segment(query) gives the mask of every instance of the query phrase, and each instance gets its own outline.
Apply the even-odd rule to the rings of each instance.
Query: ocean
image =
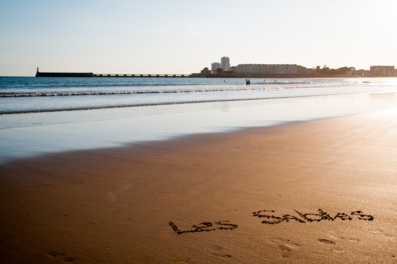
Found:
[[[288,79],[250,79],[252,85],[245,85],[245,79],[189,78],[46,78],[24,77],[0,77],[0,164],[17,159],[59,152],[126,146],[138,143],[169,139],[201,133],[230,132],[253,127],[273,126],[293,122],[397,109],[397,78],[348,78]]]
[[[93,109],[157,105],[230,101],[271,99],[348,94],[369,93],[383,92],[394,89],[397,85],[397,78],[349,78],[309,79],[251,79],[251,85],[245,85],[245,79],[195,78],[46,78],[24,77],[0,77],[0,114],[22,113]]]

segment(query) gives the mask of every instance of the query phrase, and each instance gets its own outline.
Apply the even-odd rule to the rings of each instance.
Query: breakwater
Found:
[[[38,68],[35,76],[38,77],[100,77],[104,78],[109,77],[126,78],[124,77],[133,78],[177,78],[190,77],[190,75],[186,74],[111,74],[105,73],[97,74],[90,72],[40,72]]]
[[[129,78],[133,77],[140,78],[138,77],[147,78],[149,77],[154,78],[165,78],[163,77],[171,78],[175,78],[188,77],[191,75],[185,74],[94,74],[93,77],[129,77]]]
[[[75,73],[69,72],[71,73],[63,72],[37,72],[36,75],[36,77],[94,77],[94,74],[90,72],[88,73]]]
[[[359,77],[352,75],[343,75],[327,76],[315,74],[258,74],[240,73],[228,72],[215,74],[203,73],[181,74],[125,74],[103,73],[81,72],[40,72],[37,70],[35,77],[89,77],[112,78],[223,78],[221,79],[230,78],[304,78],[335,77],[339,78],[352,77]]]

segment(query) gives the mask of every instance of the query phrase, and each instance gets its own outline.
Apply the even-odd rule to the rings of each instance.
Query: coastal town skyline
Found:
[[[22,0],[10,1],[6,0],[0,3],[0,76],[32,76],[37,66],[46,71],[81,72],[92,71],[98,73],[175,73],[188,74],[199,71],[221,55],[226,54],[233,59],[233,65],[244,64],[297,64],[309,68],[326,65],[331,68],[338,68],[346,66],[362,69],[368,69],[374,65],[397,65],[397,55],[394,50],[397,43],[397,39],[392,33],[396,30],[397,19],[393,12],[397,9],[397,3],[391,0],[369,1],[335,1],[327,3],[309,0],[302,2],[287,0],[281,2],[249,0],[244,2],[219,0],[215,2],[204,0],[197,3],[183,3],[176,1],[163,2],[154,0],[146,2],[115,1],[111,3],[107,1],[31,1]]]
[[[267,64],[263,63],[259,64],[240,64],[233,66],[230,62],[230,58],[226,56],[222,56],[219,62],[213,62],[210,67],[204,67],[200,74],[207,77],[216,75],[227,76],[223,73],[239,76],[242,76],[251,74],[266,75],[280,75],[281,78],[284,75],[306,76],[309,77],[322,76],[326,75],[333,76],[333,75],[358,76],[364,77],[365,76],[397,76],[397,70],[394,65],[372,65],[367,69],[358,69],[353,66],[344,66],[337,69],[333,69],[325,65],[321,67],[319,65],[309,68],[296,64]]]

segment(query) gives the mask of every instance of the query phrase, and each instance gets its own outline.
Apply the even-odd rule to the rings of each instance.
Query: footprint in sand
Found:
[[[220,246],[216,245],[215,245],[211,247],[206,251],[218,257],[227,258],[232,258],[232,257],[229,253],[228,255],[228,250]]]
[[[326,239],[318,239],[319,242],[325,244],[331,244],[335,245],[336,243],[334,241]]]
[[[348,240],[350,242],[359,242],[360,240],[356,238],[348,238],[341,236],[343,237],[339,237],[343,240]]]
[[[334,247],[336,248],[333,248],[329,251],[337,253],[342,253],[346,251],[340,248]]]
[[[282,252],[282,258],[289,258],[291,257],[291,253],[292,249],[286,246],[282,245],[280,246],[279,247],[279,248]]]
[[[231,258],[232,256],[228,254],[224,254],[215,252],[213,252],[213,255],[225,258]]]
[[[339,253],[343,253],[345,251],[342,248],[336,247],[336,242],[328,239],[318,239],[319,242],[326,245],[331,245],[332,247],[330,249],[331,252]]]
[[[389,238],[397,238],[397,236],[395,235],[390,234],[386,233],[385,233],[383,229],[378,228],[376,229],[369,229],[368,232],[372,234],[379,235],[377,234],[381,234]]]
[[[66,262],[73,262],[77,260],[77,258],[73,257],[66,256],[66,253],[57,251],[52,251],[48,253],[48,255],[54,258],[63,258],[63,261]]]
[[[47,254],[53,257],[64,257],[66,254],[64,252],[52,251]]]
[[[274,244],[276,244],[281,252],[282,259],[283,258],[290,258],[294,250],[299,249],[300,245],[289,240],[289,239],[278,238],[274,238],[270,241]]]

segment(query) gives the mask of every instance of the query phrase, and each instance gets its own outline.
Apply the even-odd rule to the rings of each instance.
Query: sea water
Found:
[[[0,77],[0,163],[40,154],[87,149],[113,147],[137,142],[162,140],[190,134],[232,131],[243,128],[275,125],[289,122],[375,111],[397,107],[397,78],[341,78],[319,79],[251,79],[251,85],[245,85],[245,79],[187,78],[47,78],[21,77]]]
[[[233,78],[228,79],[214,78],[106,78],[46,78],[24,77],[0,77],[0,114],[17,113],[93,109],[116,107],[157,105],[225,101],[251,100],[298,97],[360,93],[384,92],[396,85],[395,79],[391,78],[377,79],[350,78],[338,79],[334,78],[324,79],[251,79],[251,85],[245,85],[245,79]]]

